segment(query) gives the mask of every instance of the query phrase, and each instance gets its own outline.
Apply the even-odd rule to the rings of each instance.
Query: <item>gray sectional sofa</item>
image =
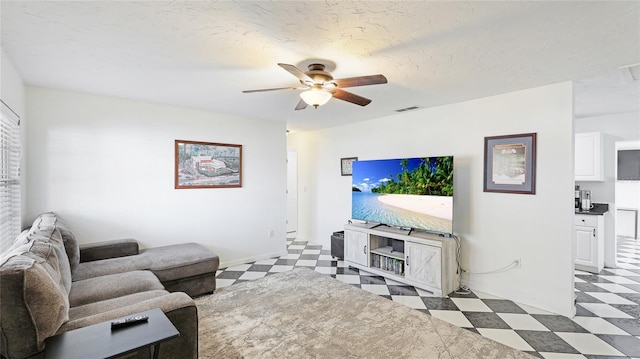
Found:
[[[0,256],[0,355],[4,358],[45,358],[45,339],[57,334],[159,307],[180,332],[180,336],[160,344],[160,358],[198,358],[198,324],[197,309],[191,297],[215,291],[215,273],[219,265],[219,258],[200,244],[190,243],[139,250],[137,242],[133,240],[119,240],[79,246],[74,235],[66,224],[54,213],[43,213],[35,219],[31,228],[22,232],[9,251]],[[127,354],[127,358],[148,357],[148,351]]]

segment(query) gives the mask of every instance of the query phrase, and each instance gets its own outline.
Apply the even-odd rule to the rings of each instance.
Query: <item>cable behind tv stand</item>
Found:
[[[354,223],[345,225],[344,260],[350,266],[426,290],[440,296],[445,296],[456,289],[459,277],[456,273],[457,268],[455,256],[456,244],[452,238],[424,232],[391,227],[383,225],[371,227],[367,223],[359,224]]]

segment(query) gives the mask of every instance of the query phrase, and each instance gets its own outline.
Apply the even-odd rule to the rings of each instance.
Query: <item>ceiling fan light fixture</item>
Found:
[[[272,91],[277,90],[306,90],[300,94],[301,100],[298,101],[295,110],[302,110],[310,105],[316,108],[323,105],[333,98],[361,106],[367,106],[372,100],[342,89],[344,88],[381,84],[385,84],[389,81],[382,74],[335,79],[330,72],[325,71],[325,65],[318,63],[313,63],[308,65],[308,71],[304,72],[297,67],[293,65],[282,63],[278,63],[279,66],[297,78],[302,86],[294,87],[285,87],[250,90],[243,91],[243,93],[248,93]]]
[[[314,86],[314,87],[304,92],[300,93],[300,96],[304,102],[316,108],[327,103],[332,96],[331,93],[325,91],[318,87]]]

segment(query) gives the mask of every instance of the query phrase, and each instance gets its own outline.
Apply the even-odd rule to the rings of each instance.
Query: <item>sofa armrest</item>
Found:
[[[92,325],[141,312],[155,308],[159,308],[169,316],[168,314],[176,311],[179,312],[194,310],[194,314],[198,312],[194,300],[186,294],[181,292],[175,292],[134,303],[119,308],[93,314],[68,321],[59,328],[56,334]],[[197,323],[197,313],[195,318],[189,318]]]
[[[80,255],[80,262],[86,262],[121,257],[135,255],[139,254],[138,242],[134,239],[120,239],[114,240],[83,244],[79,245]]]

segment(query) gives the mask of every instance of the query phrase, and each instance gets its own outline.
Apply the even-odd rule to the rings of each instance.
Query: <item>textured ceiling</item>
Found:
[[[640,2],[533,1],[451,2],[252,2],[172,2],[156,1],[126,2],[0,1],[1,21],[1,45],[27,84],[162,103],[242,116],[286,122],[291,130],[309,130],[395,114],[395,110],[411,106],[430,107],[564,81],[588,79],[577,83],[576,89],[587,94],[602,89],[626,89],[624,106],[638,109],[638,82],[630,85],[619,80],[618,66],[640,63]],[[297,79],[276,65],[281,62],[302,66],[312,59],[326,60],[336,67],[332,74],[337,78],[383,73],[389,79],[389,84],[350,88],[352,92],[373,99],[370,105],[361,107],[335,99],[317,109],[293,110],[299,99],[297,90],[243,94],[242,90],[298,85]],[[577,101],[577,117],[607,112],[613,109],[593,108],[592,100]]]

